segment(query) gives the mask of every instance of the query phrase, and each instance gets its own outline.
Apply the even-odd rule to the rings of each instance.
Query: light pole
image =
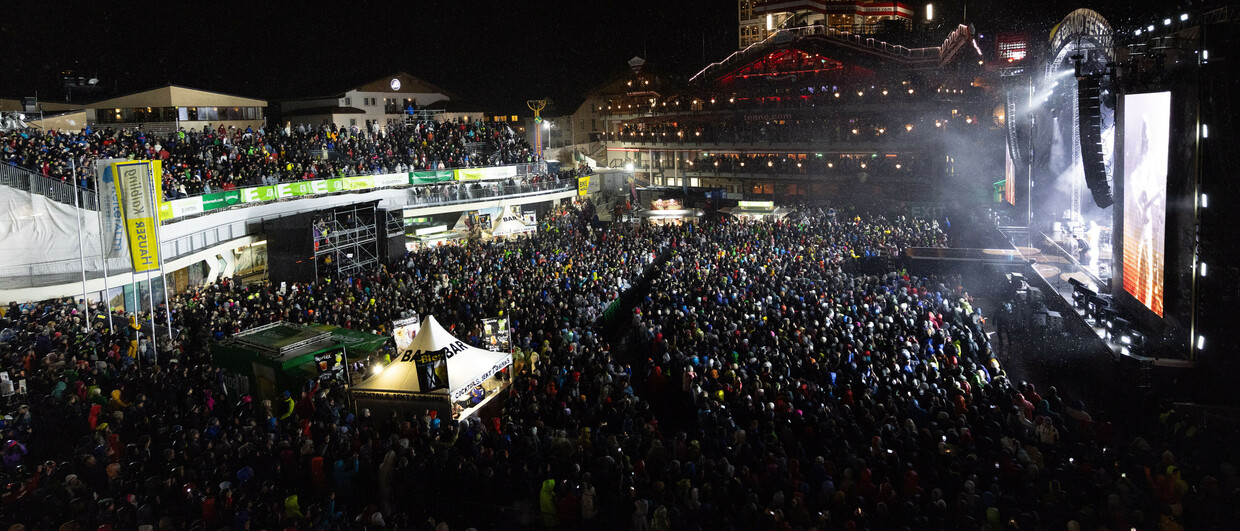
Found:
[[[546,98],[539,100],[527,100],[527,107],[534,112],[534,125],[536,137],[535,140],[535,151],[541,160],[543,150],[540,124],[543,122],[540,113],[546,106],[547,102]]]

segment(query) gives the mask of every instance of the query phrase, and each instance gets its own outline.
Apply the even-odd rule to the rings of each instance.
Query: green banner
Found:
[[[276,199],[277,195],[275,187],[271,186],[261,186],[263,187],[248,188],[241,190],[241,194],[242,202],[247,203],[270,201]]]
[[[231,190],[223,192],[206,194],[202,196],[203,203],[202,207],[204,211],[209,211],[224,208],[241,203],[241,190]]]
[[[339,179],[343,182],[343,190],[363,190],[375,187],[374,186],[374,180],[372,176],[361,176],[357,177],[347,177]]]
[[[453,180],[455,174],[453,170],[439,170],[435,171],[417,171],[409,173],[409,184],[428,184],[449,181]]]
[[[314,193],[312,186],[310,181],[298,181],[300,182],[283,183],[276,186],[277,197],[282,198],[307,195]]]

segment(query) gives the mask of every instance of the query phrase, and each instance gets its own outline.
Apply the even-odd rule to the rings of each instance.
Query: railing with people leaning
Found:
[[[93,191],[83,189],[76,186],[71,182],[56,180],[25,169],[7,164],[0,164],[0,185],[7,186],[34,194],[44,196],[54,201],[70,205],[78,205],[89,210],[98,210],[97,194]],[[80,195],[75,199],[75,193]]]

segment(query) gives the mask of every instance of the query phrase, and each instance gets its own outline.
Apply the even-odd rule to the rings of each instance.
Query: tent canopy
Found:
[[[536,231],[536,227],[532,227],[526,224],[520,217],[510,215],[504,217],[499,224],[494,227],[492,231],[492,236],[504,236]]]
[[[510,353],[493,352],[468,345],[453,336],[439,325],[432,315],[423,319],[417,334],[408,350],[416,355],[411,356],[401,353],[380,373],[352,387],[357,390],[396,392],[421,392],[415,360],[417,353],[444,351],[448,376],[448,388],[451,400],[457,400],[467,395],[470,389],[512,364],[512,357]]]

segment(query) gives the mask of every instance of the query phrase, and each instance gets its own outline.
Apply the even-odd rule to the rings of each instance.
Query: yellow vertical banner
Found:
[[[116,189],[126,229],[130,252],[131,261],[134,272],[145,272],[159,269],[159,244],[156,231],[158,214],[154,206],[158,201],[159,192],[153,181],[154,174],[159,168],[158,163],[154,164],[150,161],[113,162],[113,173],[116,177]]]
[[[578,177],[578,196],[586,196],[589,192],[589,187],[591,180],[591,176],[587,176],[583,177]]]

